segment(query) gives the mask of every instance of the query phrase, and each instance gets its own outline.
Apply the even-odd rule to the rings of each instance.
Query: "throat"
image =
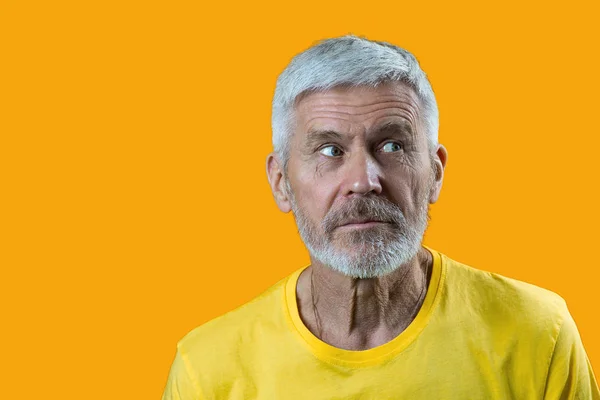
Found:
[[[391,273],[381,277],[364,279],[352,278],[340,274],[323,265],[314,263],[302,272],[299,278],[296,290],[297,300],[300,317],[307,329],[320,340],[338,348],[350,350],[365,350],[382,345],[392,340],[403,332],[417,316],[426,295],[429,282],[432,263],[432,257],[428,250],[422,249],[425,253],[419,252],[418,256],[411,262],[401,266]]]

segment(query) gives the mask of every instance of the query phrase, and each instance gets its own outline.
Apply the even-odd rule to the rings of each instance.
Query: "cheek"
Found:
[[[310,184],[306,182],[302,182],[300,186],[298,204],[310,217],[314,221],[318,223],[322,221],[328,212],[330,203],[334,197],[334,192],[331,185],[328,185],[322,182],[311,182]]]
[[[393,180],[388,181],[389,194],[393,202],[400,207],[405,216],[409,218],[417,211],[420,200],[423,196],[423,193],[426,189],[426,179],[415,172],[415,170],[408,168],[402,168],[404,169],[394,171],[394,174],[389,174],[394,177]]]
[[[423,207],[423,203],[429,204],[429,199],[431,191],[432,180],[431,179],[431,174],[426,173],[419,177],[419,179],[415,179],[415,185],[417,185],[413,190],[413,207],[415,211],[420,211],[421,207]]]

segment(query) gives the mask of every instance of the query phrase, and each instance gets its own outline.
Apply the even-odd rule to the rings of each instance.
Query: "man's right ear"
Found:
[[[286,190],[283,171],[283,164],[276,153],[272,152],[267,156],[266,165],[266,169],[267,175],[272,192],[273,195],[278,207],[282,212],[287,213],[291,211],[291,202],[288,194]]]

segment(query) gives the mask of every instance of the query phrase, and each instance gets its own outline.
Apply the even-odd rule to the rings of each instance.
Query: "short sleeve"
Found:
[[[190,372],[184,356],[179,349],[178,349],[171,367],[164,392],[161,400],[202,400],[197,384],[194,380]]]
[[[571,399],[576,400],[600,400],[598,385],[575,323],[565,304],[564,317],[551,358],[548,374],[544,399],[555,400]]]

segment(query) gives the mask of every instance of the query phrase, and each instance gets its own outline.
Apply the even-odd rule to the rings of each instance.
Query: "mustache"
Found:
[[[329,212],[322,222],[324,233],[330,233],[338,227],[347,223],[347,221],[359,219],[364,220],[370,220],[386,222],[399,227],[404,225],[406,221],[405,217],[401,209],[397,205],[382,197],[374,196],[368,197],[357,197],[341,206],[337,209]]]

